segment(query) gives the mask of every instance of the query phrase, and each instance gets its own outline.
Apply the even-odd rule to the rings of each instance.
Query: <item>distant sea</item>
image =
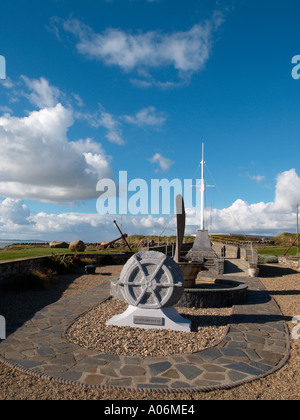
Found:
[[[34,244],[45,243],[46,241],[28,240],[12,240],[0,239],[0,249],[4,248],[7,246],[15,244],[25,244],[30,243]]]

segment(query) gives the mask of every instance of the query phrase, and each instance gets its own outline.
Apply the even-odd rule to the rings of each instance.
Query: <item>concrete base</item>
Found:
[[[106,323],[107,326],[112,325],[122,327],[128,326],[133,328],[152,329],[163,329],[176,331],[191,332],[191,322],[180,315],[174,307],[171,307],[159,309],[143,309],[136,307],[130,305],[124,313],[113,317]]]

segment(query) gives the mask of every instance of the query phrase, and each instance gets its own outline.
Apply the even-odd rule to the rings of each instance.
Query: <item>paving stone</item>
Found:
[[[173,379],[178,379],[180,377],[176,369],[171,369],[169,370],[163,374],[161,375],[164,377],[170,378]]]
[[[69,381],[78,381],[82,375],[80,374],[82,373],[70,372],[62,372],[64,373],[60,374],[61,379],[63,379]]]
[[[219,372],[221,373],[226,371],[226,368],[213,364],[204,364],[200,366],[206,371],[209,372]]]
[[[226,378],[224,374],[214,373],[205,373],[202,378],[210,381],[221,382],[225,381]]]
[[[139,364],[141,363],[141,359],[139,357],[135,357],[125,356],[124,359],[124,363],[127,364],[131,365],[135,364]]]
[[[41,366],[42,369],[45,374],[51,374],[51,373],[56,376],[56,374],[61,373],[68,371],[68,369],[67,368],[60,365],[56,365],[49,364]]]
[[[206,379],[197,379],[197,380],[193,382],[193,386],[200,388],[198,387],[205,389],[217,387],[224,384],[219,381],[210,381]]]
[[[240,382],[241,381],[248,377],[248,375],[234,370],[232,370],[228,372],[228,376],[230,380],[234,383]]]
[[[246,373],[250,375],[254,375],[258,376],[265,372],[263,372],[263,371],[253,367],[252,366],[242,362],[238,362],[240,363],[235,363],[228,366],[226,367],[230,369],[240,371],[238,372]]]
[[[100,359],[108,361],[120,361],[120,357],[118,355],[110,354],[101,354],[97,356],[96,355],[95,359]]]
[[[75,359],[73,355],[74,354],[64,354],[60,355],[60,354],[55,356],[54,362],[57,364],[68,365],[74,365],[75,363]]]
[[[249,358],[250,360],[255,361],[261,360],[261,358],[257,353],[255,350],[248,348],[245,351],[245,352]]]
[[[101,375],[89,375],[84,379],[84,383],[88,385],[100,385],[102,384],[105,377]]]
[[[232,341],[227,344],[226,343],[226,348],[245,349],[247,348],[248,344],[248,343],[244,341],[242,342]]]
[[[274,366],[276,366],[282,359],[282,354],[277,353],[270,351],[259,350],[257,352],[260,357],[261,357],[261,361],[263,364],[265,360],[266,361]]]
[[[257,362],[251,362],[250,365],[251,366],[258,369],[266,372],[270,370],[271,370],[271,364],[265,364]]]
[[[190,388],[191,386],[190,384],[185,382],[177,381],[178,382],[174,382],[171,386],[171,388],[175,389],[180,388]]]
[[[246,340],[249,342],[256,343],[265,344],[265,340],[264,338],[257,335],[247,334],[246,335]]]
[[[55,350],[48,348],[42,348],[37,350],[38,355],[43,356],[51,356],[55,355]]]
[[[191,380],[192,380],[199,376],[203,373],[203,371],[193,364],[183,364],[181,365],[177,365],[175,366],[177,370],[178,370],[184,375],[186,379]]]
[[[135,365],[125,365],[120,371],[121,375],[128,376],[132,376],[130,377],[137,376],[142,376],[146,374],[146,371],[144,367]]]
[[[107,366],[103,367],[100,367],[100,373],[106,376],[113,377],[118,377],[120,376],[118,372],[110,367],[106,367]]]
[[[31,360],[22,360],[22,366],[27,369],[30,369],[35,368],[42,365],[42,362],[35,361]]]
[[[248,360],[248,356],[245,354],[246,353],[238,348],[226,348],[228,347],[220,349],[224,356],[226,356],[238,358],[247,358]]]
[[[219,350],[215,348],[211,348],[200,352],[199,355],[204,361],[212,361],[222,356],[222,355],[219,351]]]
[[[106,381],[106,385],[110,386],[123,387],[129,387],[132,383],[132,378],[126,377],[124,378],[114,379],[110,379]]]
[[[28,359],[35,357],[37,355],[37,351],[35,350],[25,350],[27,351],[22,351],[22,353],[21,354],[27,358],[30,358]]]
[[[162,384],[166,384],[166,383],[170,382],[170,379],[168,378],[153,377],[150,379],[150,383]]]
[[[170,362],[166,361],[165,362],[157,363],[149,365],[150,373],[151,376],[156,376],[164,372],[170,368],[172,366]]]

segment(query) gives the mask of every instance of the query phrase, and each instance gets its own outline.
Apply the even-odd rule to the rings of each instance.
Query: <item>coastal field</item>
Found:
[[[49,247],[42,247],[36,246],[30,247],[22,246],[24,247],[20,247],[13,249],[6,249],[0,250],[0,261],[7,261],[19,259],[30,258],[45,256],[56,254],[68,254],[72,255],[75,253],[67,249],[61,248],[54,249]],[[88,253],[91,254],[95,254],[99,252],[96,250],[89,250]]]
[[[259,255],[279,256],[284,255],[288,250],[287,255],[292,256],[296,256],[298,252],[297,244],[288,249],[296,238],[296,234],[288,233],[284,233],[265,240],[258,237],[248,237],[236,235],[211,235],[211,241],[233,244],[248,244],[252,243],[253,248],[256,249]],[[65,248],[51,248],[44,244],[16,244],[0,249],[0,261],[6,261],[18,259],[46,256],[54,254],[68,254],[72,255],[75,253]],[[176,236],[167,237],[136,235],[132,235],[127,238],[128,243],[132,246],[135,252],[140,248],[142,241],[145,244],[157,245],[176,244]],[[119,245],[113,245],[104,251],[99,251],[97,244],[88,244],[86,251],[81,254],[107,254],[120,252],[123,248]],[[190,243],[196,239],[192,236],[185,236],[184,243]]]

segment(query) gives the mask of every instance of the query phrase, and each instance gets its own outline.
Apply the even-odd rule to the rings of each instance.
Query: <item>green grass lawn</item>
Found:
[[[0,261],[6,261],[18,259],[30,258],[49,255],[54,254],[69,254],[71,255],[75,253],[67,249],[63,248],[59,248],[33,247],[22,247],[19,249],[7,249],[0,250]],[[289,247],[275,246],[270,246],[263,248],[258,248],[257,250],[258,254],[263,255],[275,255],[280,256],[284,254]],[[100,255],[120,253],[122,251],[117,248],[116,249],[112,249],[101,251],[94,249],[89,250],[89,249],[82,253],[77,254],[100,254]],[[297,247],[293,246],[287,255],[291,256],[295,256],[297,253]],[[133,251],[136,252],[139,250],[134,248]]]
[[[261,255],[272,255],[283,256],[287,250],[289,248],[287,247],[279,247],[274,246],[270,247],[260,248],[256,251]],[[297,248],[298,247],[294,246],[288,251],[287,256],[295,256],[297,253]]]
[[[0,250],[0,261],[5,261],[19,259],[30,258],[49,255],[54,254],[68,254],[72,255],[75,253],[68,249],[62,248],[58,248],[54,249],[52,248],[34,247],[29,248],[13,250]],[[115,249],[113,250],[107,250],[103,251],[93,250],[87,250],[81,253],[76,254],[108,254],[119,253],[120,250]]]

